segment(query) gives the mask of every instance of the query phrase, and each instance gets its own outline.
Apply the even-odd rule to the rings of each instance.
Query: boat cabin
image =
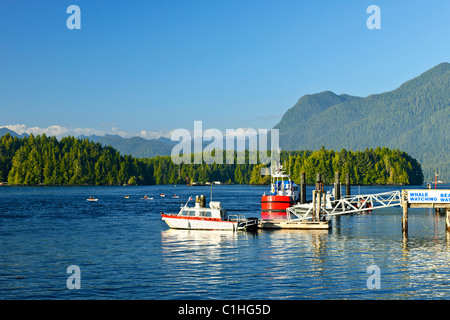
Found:
[[[196,202],[194,207],[186,207],[188,206],[183,207],[178,215],[181,216],[188,217],[216,218],[215,219],[227,220],[227,214],[226,210],[222,209],[220,202],[212,201],[209,204],[209,209],[201,205],[204,204],[200,201]]]

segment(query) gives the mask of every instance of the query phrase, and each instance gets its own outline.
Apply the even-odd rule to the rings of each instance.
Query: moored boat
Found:
[[[211,201],[208,209],[205,205],[205,196],[196,196],[195,207],[187,207],[191,197],[181,209],[178,214],[169,214],[161,213],[162,219],[167,223],[169,227],[176,229],[207,230],[227,230],[231,231],[248,230],[248,231],[257,229],[259,220],[256,218],[246,218],[242,215],[230,215],[221,207],[221,203],[217,201]]]
[[[298,200],[299,192],[298,187],[290,178],[290,176],[283,171],[283,167],[281,166],[274,168],[271,167],[271,189],[268,195],[264,194],[261,199],[261,220],[283,220],[288,219],[286,209],[294,205]]]

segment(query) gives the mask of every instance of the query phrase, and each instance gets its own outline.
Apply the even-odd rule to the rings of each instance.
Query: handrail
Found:
[[[386,192],[375,194],[358,195],[349,197],[341,197],[340,199],[331,201],[332,209],[327,209],[323,204],[320,208],[320,213],[330,217],[336,215],[348,214],[390,207],[401,206],[401,193],[397,189],[396,191]],[[312,218],[313,204],[308,205],[295,205],[286,209],[288,220],[304,220]]]

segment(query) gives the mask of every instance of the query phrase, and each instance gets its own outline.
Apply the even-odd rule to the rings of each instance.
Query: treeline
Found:
[[[305,171],[307,184],[315,184],[316,173],[321,172],[323,180],[327,183],[333,183],[335,172],[341,172],[341,179],[344,179],[345,174],[349,173],[351,183],[363,185],[406,184],[419,185],[423,183],[424,178],[420,163],[406,153],[397,149],[380,148],[372,149],[372,148],[354,152],[344,149],[338,152],[321,147],[321,149],[316,151],[307,151],[281,152],[282,163],[291,176],[293,181],[300,181],[300,173]]]
[[[111,147],[104,147],[100,144],[86,140],[76,139],[72,137],[63,137],[60,142],[54,137],[49,137],[45,135],[31,136],[20,139],[6,134],[0,139],[0,181],[6,181],[11,185],[115,185],[125,183],[134,183],[138,181],[141,170],[139,162],[130,156],[122,156]]]
[[[123,156],[111,147],[104,147],[87,139],[78,139],[66,136],[59,141],[54,137],[31,135],[25,138],[14,138],[7,134],[0,139],[0,180],[12,185],[107,185],[138,184],[150,185],[155,184],[181,184],[192,182],[220,181],[224,183],[245,184],[268,184],[271,177],[261,175],[261,168],[268,166],[260,164],[250,164],[248,160],[252,153],[239,154],[235,151],[233,164],[226,164],[225,154],[223,164],[174,164],[170,156],[160,156],[152,158],[137,159],[127,155]],[[301,171],[306,173],[307,183],[314,184],[316,172],[321,173],[326,183],[333,183],[335,172],[340,172],[342,177],[348,172],[352,184],[368,185],[373,184],[423,184],[423,176],[420,164],[414,159],[404,152],[385,148],[368,149],[355,152],[343,149],[339,152],[323,148],[313,151],[281,152],[280,160],[286,171],[290,174],[293,181],[299,183]],[[238,157],[245,156],[245,164],[237,164]]]

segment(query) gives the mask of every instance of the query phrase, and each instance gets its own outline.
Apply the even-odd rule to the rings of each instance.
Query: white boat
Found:
[[[179,214],[169,214],[161,213],[162,219],[167,223],[169,227],[176,229],[207,230],[227,230],[231,231],[244,230],[253,230],[257,228],[259,220],[256,218],[250,218],[246,219],[243,215],[228,215],[226,211],[221,207],[221,203],[216,201],[211,201],[208,209],[205,205],[205,196],[196,197],[195,207],[187,207],[191,197],[180,210]]]
[[[96,202],[99,200],[92,197],[88,197],[90,198],[86,199],[87,201],[92,202]]]

